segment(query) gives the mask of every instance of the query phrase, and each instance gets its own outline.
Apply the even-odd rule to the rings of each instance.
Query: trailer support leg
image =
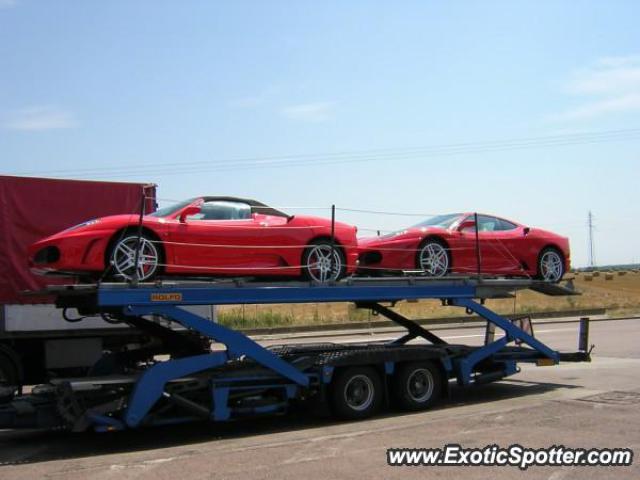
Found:
[[[409,319],[398,313],[378,303],[370,303],[358,303],[356,304],[358,308],[368,308],[400,325],[408,330],[407,334],[393,341],[394,344],[404,344],[417,337],[421,337],[435,345],[445,345],[448,343],[430,331],[424,328],[414,321]]]
[[[475,366],[483,360],[499,352],[511,342],[515,340],[519,340],[550,359],[555,363],[559,362],[560,358],[559,354],[511,322],[480,304],[471,299],[449,299],[448,304],[456,306],[464,307],[468,310],[476,313],[488,321],[494,324],[504,330],[505,336],[482,347],[476,350],[458,361],[459,369],[458,382],[463,385],[469,384],[473,380],[471,376]],[[514,362],[506,362],[503,377],[516,372],[516,368]]]
[[[137,427],[163,394],[166,383],[174,379],[224,364],[227,360],[227,354],[218,352],[158,363],[147,370],[137,382],[125,414],[125,422],[130,427]]]
[[[459,360],[458,364],[459,368],[458,377],[458,384],[463,385],[468,385],[471,381],[473,369],[479,362],[503,349],[509,342],[508,337],[504,337],[491,343],[480,349],[474,351],[467,356]]]
[[[300,385],[308,386],[309,378],[291,365],[244,335],[205,319],[178,307],[172,306],[137,307],[129,306],[124,309],[125,314],[131,316],[140,316],[153,314],[162,315],[175,320],[181,324],[227,346],[227,352],[211,353],[163,362],[155,365],[147,370],[136,384],[125,415],[125,422],[130,427],[138,426],[163,394],[166,383],[177,378],[222,365],[232,357],[244,355]],[[228,391],[221,390],[214,393],[214,418],[221,420],[229,415],[226,398]]]
[[[547,346],[506,319],[471,299],[451,299],[450,304],[467,308],[504,330],[508,340],[512,341],[517,339],[528,345],[532,348],[558,363],[559,359],[558,353]]]
[[[297,384],[303,386],[308,386],[309,378],[290,364],[241,333],[205,319],[197,315],[175,306],[160,306],[144,307],[129,306],[125,308],[125,314],[137,316],[155,314],[162,315],[175,320],[184,326],[194,330],[226,346],[229,354],[235,356],[246,355],[262,365],[274,371]]]

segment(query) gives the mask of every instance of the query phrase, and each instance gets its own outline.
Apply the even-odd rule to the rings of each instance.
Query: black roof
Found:
[[[255,200],[237,197],[227,196],[205,196],[201,198],[205,201],[219,201],[240,202],[248,204],[251,208],[251,213],[257,213],[267,215],[278,216],[287,218],[291,218],[291,215],[289,215]]]

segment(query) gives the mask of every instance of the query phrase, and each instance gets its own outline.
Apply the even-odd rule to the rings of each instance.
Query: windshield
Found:
[[[150,214],[150,216],[159,217],[164,217],[172,215],[176,213],[182,209],[196,200],[195,198],[192,198],[167,207],[161,208],[155,211],[154,213]]]
[[[456,213],[454,214],[448,214],[435,216],[428,219],[418,224],[413,226],[412,228],[419,228],[424,227],[435,226],[444,228],[448,228],[458,220],[462,215],[461,213]]]

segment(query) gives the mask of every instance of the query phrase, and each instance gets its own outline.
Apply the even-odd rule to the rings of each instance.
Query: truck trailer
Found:
[[[34,297],[24,292],[40,290],[48,286],[75,281],[69,278],[42,277],[31,273],[27,261],[27,247],[35,241],[91,219],[107,215],[139,212],[144,200],[146,213],[155,210],[156,186],[151,184],[0,176],[0,324],[0,384],[18,385],[40,383],[52,375],[84,373],[100,358],[105,350],[116,351],[129,344],[138,344],[146,340],[146,336],[124,324],[109,323],[100,317],[74,323],[65,320],[53,303],[54,297]]]
[[[0,389],[0,429],[41,428],[79,432],[89,430],[103,432],[205,420],[219,422],[286,412],[294,403],[327,409],[340,419],[366,419],[387,406],[413,411],[429,408],[448,394],[451,380],[464,388],[495,381],[519,373],[519,364],[527,362],[546,367],[562,362],[589,361],[588,321],[582,321],[578,351],[560,352],[536,338],[525,322],[512,322],[483,305],[486,298],[511,298],[517,290],[529,289],[549,295],[572,295],[577,293],[567,286],[526,279],[443,278],[403,277],[397,278],[350,278],[326,285],[309,282],[260,282],[235,280],[178,281],[130,284],[119,283],[52,287],[46,292],[55,295],[57,306],[83,316],[106,315],[157,335],[178,338],[175,331],[150,321],[154,316],[179,325],[212,342],[210,348],[179,348],[143,362],[135,362],[136,352],[131,350],[125,368],[105,368],[100,374],[74,378],[58,378],[34,387],[27,395],[17,395],[11,388]],[[346,344],[307,344],[264,347],[246,335],[187,310],[192,306],[242,304],[311,303],[320,302],[347,302],[385,316],[407,330],[393,341]],[[461,308],[486,320],[488,328],[484,346],[451,344],[392,308],[398,302],[422,299],[438,300],[446,307]]]

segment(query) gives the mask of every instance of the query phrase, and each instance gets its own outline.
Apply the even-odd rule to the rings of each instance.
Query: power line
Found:
[[[455,155],[520,150],[610,142],[636,140],[640,139],[640,129],[626,129],[583,133],[534,137],[497,141],[457,143],[408,148],[383,149],[317,154],[309,154],[242,158],[218,161],[174,162],[159,164],[144,164],[113,167],[96,167],[92,168],[22,172],[16,175],[68,175],[76,178],[97,177],[128,177],[132,175],[149,175],[152,171],[154,176],[196,173],[210,171],[230,171],[251,168],[275,168],[314,165],[327,165],[362,162],[369,162]]]

